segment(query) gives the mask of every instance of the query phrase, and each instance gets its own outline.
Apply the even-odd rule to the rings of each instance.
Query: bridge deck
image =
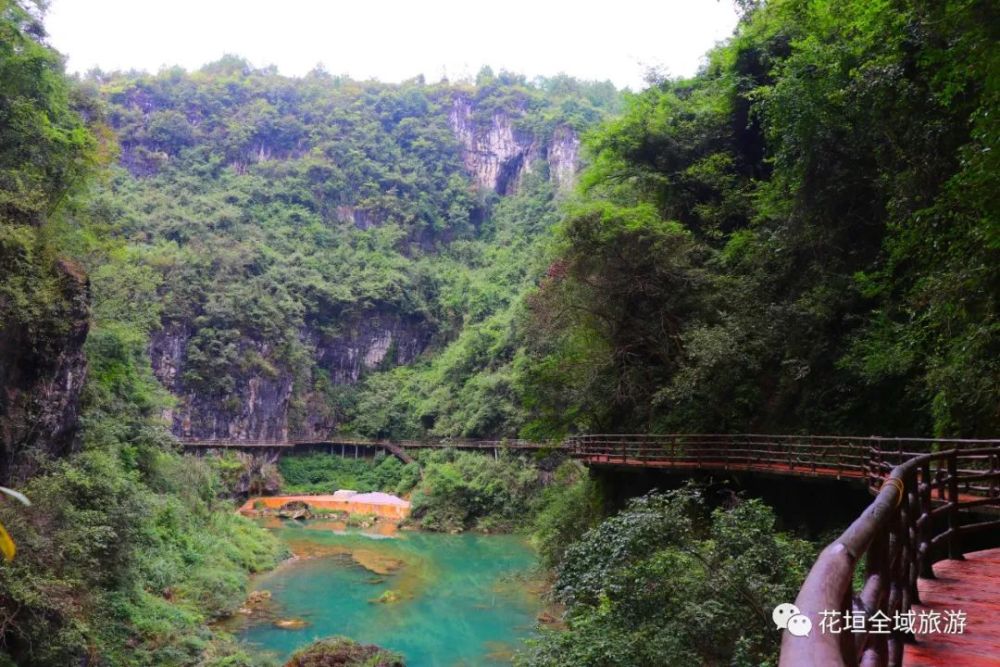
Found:
[[[966,613],[967,623],[964,633],[917,635],[918,643],[905,646],[903,664],[907,667],[955,666],[970,667],[1000,667],[1000,548],[965,554],[966,560],[945,560],[933,565],[937,579],[920,579],[918,583],[922,604],[913,606],[918,611],[936,611],[942,614],[942,620],[946,610],[960,610]]]

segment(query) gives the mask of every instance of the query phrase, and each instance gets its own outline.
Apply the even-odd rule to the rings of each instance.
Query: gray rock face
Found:
[[[0,326],[0,483],[9,484],[33,475],[37,454],[60,457],[71,451],[77,441],[80,394],[87,374],[87,364],[83,349],[89,328],[89,281],[81,268],[68,260],[60,260],[55,267],[62,298],[61,310],[49,329],[29,331],[17,326]]]
[[[547,150],[547,159],[549,166],[550,177],[560,191],[564,191],[574,188],[576,181],[576,176],[580,166],[579,154],[580,146],[580,139],[572,129],[566,126],[559,126],[555,131]]]
[[[579,166],[579,139],[573,129],[567,126],[557,127],[550,141],[544,145],[529,132],[517,130],[511,115],[502,111],[494,112],[488,125],[478,124],[475,119],[475,110],[472,101],[458,94],[453,99],[449,120],[452,129],[461,146],[464,165],[478,187],[502,194],[512,194],[516,191],[524,174],[531,173],[534,163],[539,160],[548,160],[550,177],[560,191],[573,187]]]
[[[497,112],[493,114],[490,124],[485,127],[478,126],[473,118],[473,106],[469,100],[460,96],[455,96],[449,118],[452,129],[461,145],[464,164],[477,186],[504,194],[509,194],[515,191],[521,175],[531,169],[531,163],[540,157],[534,138],[529,134],[515,131],[510,117],[507,113]]]
[[[192,332],[182,325],[172,323],[154,334],[150,346],[150,357],[156,378],[179,400],[164,415],[175,435],[185,437],[254,440],[285,440],[291,437],[308,437],[327,433],[338,424],[322,396],[312,391],[316,379],[312,370],[306,368],[304,381],[296,382],[297,372],[276,362],[274,372],[234,372],[235,386],[227,395],[210,395],[184,382],[185,355]],[[419,320],[407,320],[388,313],[376,312],[344,326],[337,335],[326,335],[308,328],[299,334],[317,372],[325,374],[333,384],[348,385],[358,382],[365,371],[408,363],[424,351],[432,338],[427,326]],[[240,343],[241,353],[274,359],[274,350],[265,342],[244,339]]]
[[[336,206],[336,216],[339,221],[354,224],[358,229],[365,230],[378,226],[382,222],[379,218],[376,213],[368,210],[346,205]]]
[[[372,316],[360,319],[344,329],[340,335],[332,338],[325,337],[317,338],[313,344],[318,365],[329,372],[331,380],[337,384],[353,384],[359,381],[363,372],[383,366],[390,367],[409,363],[422,353],[430,342],[431,336],[422,322],[417,319],[402,319],[392,314],[375,312]]]

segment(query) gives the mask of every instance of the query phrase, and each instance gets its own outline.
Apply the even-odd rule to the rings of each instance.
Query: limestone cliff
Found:
[[[186,353],[191,331],[177,322],[166,326],[152,336],[150,347],[151,362],[157,378],[178,399],[177,404],[164,414],[176,436],[187,437],[257,440],[281,440],[327,433],[337,425],[336,417],[322,394],[314,389],[318,383],[349,385],[357,383],[364,372],[386,365],[391,366],[408,363],[424,351],[432,337],[425,324],[416,319],[401,318],[391,313],[377,311],[340,328],[340,333],[332,335],[308,328],[300,332],[302,347],[308,356],[302,368],[294,369],[283,363],[266,372],[258,370],[234,371],[235,386],[232,392],[222,395],[204,392],[184,380]],[[274,351],[268,342],[246,338],[240,341],[241,355],[254,354],[262,358],[273,358]]]
[[[573,186],[579,166],[579,139],[574,130],[566,125],[557,126],[548,140],[541,139],[532,132],[516,128],[517,111],[499,110],[492,113],[488,123],[476,122],[476,108],[469,99],[457,94],[453,99],[449,119],[451,127],[461,146],[463,162],[474,182],[478,187],[502,194],[514,193],[523,175],[532,171],[536,162],[540,160],[548,161],[549,176],[558,189],[565,191]]]
[[[452,243],[475,239],[496,201],[482,192],[511,195],[532,171],[565,192],[573,186],[579,166],[579,117],[563,112],[562,103],[525,84],[493,84],[488,87],[352,84],[323,79],[295,80],[247,69],[226,74],[225,95],[213,81],[218,72],[191,77],[129,77],[105,90],[110,122],[119,136],[122,192],[128,192],[122,234],[145,247],[184,249],[178,258],[156,266],[164,281],[159,290],[169,306],[162,311],[162,327],[152,334],[148,352],[155,375],[176,400],[164,416],[180,437],[276,440],[327,433],[349,412],[355,386],[371,371],[412,363],[434,344],[455,336],[460,316],[434,303],[440,277],[416,265],[448,252]],[[256,327],[255,316],[268,319],[267,326]],[[245,279],[253,288],[235,287]]]
[[[23,479],[32,473],[39,460],[47,456],[62,456],[72,449],[77,438],[80,394],[85,380],[87,367],[83,349],[89,326],[89,281],[81,268],[68,260],[59,260],[51,270],[59,293],[46,316],[26,322],[20,317],[7,317],[9,305],[0,300],[0,315],[4,315],[0,333],[0,464],[0,484]]]

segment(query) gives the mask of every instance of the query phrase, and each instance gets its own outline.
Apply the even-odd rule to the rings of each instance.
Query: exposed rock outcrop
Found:
[[[85,380],[87,367],[83,347],[89,328],[89,280],[80,266],[63,258],[53,268],[59,291],[58,302],[47,318],[26,326],[19,318],[6,318],[0,329],[0,459],[0,483],[22,479],[33,472],[39,456],[63,456],[72,449],[77,439],[80,394]],[[0,302],[0,317],[9,305]]]
[[[348,205],[339,205],[335,210],[337,218],[342,222],[350,223],[359,229],[366,230],[380,225],[382,221],[377,213],[366,209]]]
[[[298,387],[314,385],[311,380],[297,384],[294,370],[277,363],[267,372],[260,370],[233,371],[234,387],[224,395],[204,391],[184,379],[192,331],[182,324],[172,323],[153,334],[150,347],[152,367],[158,379],[179,401],[164,413],[174,434],[183,437],[253,440],[286,440],[292,435],[305,437],[326,433],[336,426],[335,417],[329,414],[321,396],[312,396],[306,389],[297,394]],[[317,370],[325,373],[333,384],[355,384],[367,370],[409,363],[422,353],[430,343],[432,335],[429,325],[417,318],[407,318],[375,310],[369,317],[356,318],[333,334],[308,325],[299,335]],[[276,353],[267,343],[244,338],[239,343],[241,356],[252,354],[264,359],[272,360]],[[292,415],[295,400],[300,402],[298,415]]]
[[[370,316],[358,319],[348,326],[343,327],[341,333],[335,336],[310,334],[319,366],[329,371],[331,380],[338,384],[352,384],[358,381],[364,371],[374,369],[382,365],[395,366],[409,363],[422,353],[431,340],[431,333],[426,323],[417,318],[404,318],[385,312],[375,312]]]
[[[184,326],[174,323],[166,326],[151,337],[150,354],[153,370],[159,380],[178,400],[177,406],[167,410],[164,416],[171,424],[173,433],[180,436],[258,440],[283,440],[288,438],[288,407],[292,394],[294,379],[290,370],[280,370],[276,373],[251,372],[235,375],[235,385],[232,392],[224,396],[201,391],[184,381],[187,350],[192,333]],[[255,353],[264,359],[273,354],[268,344],[243,338],[240,342],[241,354]]]
[[[532,134],[515,130],[510,115],[505,112],[493,112],[490,124],[484,127],[477,124],[473,117],[473,106],[470,100],[462,96],[455,96],[449,118],[452,129],[461,145],[464,164],[477,186],[504,194],[514,192],[522,174],[531,169],[531,163],[541,157]]]
[[[334,637],[316,641],[307,647],[296,652],[283,667],[406,667],[402,656],[373,645],[363,645],[343,637]]]
[[[547,149],[547,157],[550,177],[560,191],[570,190],[575,184],[577,173],[580,167],[580,140],[577,134],[570,128],[566,126],[561,126],[556,128]]]
[[[550,178],[560,191],[574,186],[579,164],[579,138],[570,126],[562,125],[556,128],[548,142],[543,142],[531,132],[516,128],[515,119],[508,111],[494,111],[488,124],[477,123],[474,104],[465,96],[457,95],[453,98],[449,119],[451,127],[461,146],[464,165],[478,187],[509,195],[516,191],[524,174],[530,173],[538,160],[548,161]]]

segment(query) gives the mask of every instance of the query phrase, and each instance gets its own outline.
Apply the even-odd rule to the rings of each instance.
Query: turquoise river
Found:
[[[511,655],[533,631],[542,605],[529,580],[536,562],[534,553],[521,538],[506,535],[440,534],[411,531],[366,532],[347,528],[336,522],[316,520],[305,522],[286,521],[266,523],[300,557],[255,580],[254,590],[271,591],[270,604],[251,615],[236,634],[253,648],[285,660],[295,650],[321,637],[340,635],[402,652],[409,667],[510,664]],[[305,627],[286,630],[275,624],[283,620],[305,621]]]

